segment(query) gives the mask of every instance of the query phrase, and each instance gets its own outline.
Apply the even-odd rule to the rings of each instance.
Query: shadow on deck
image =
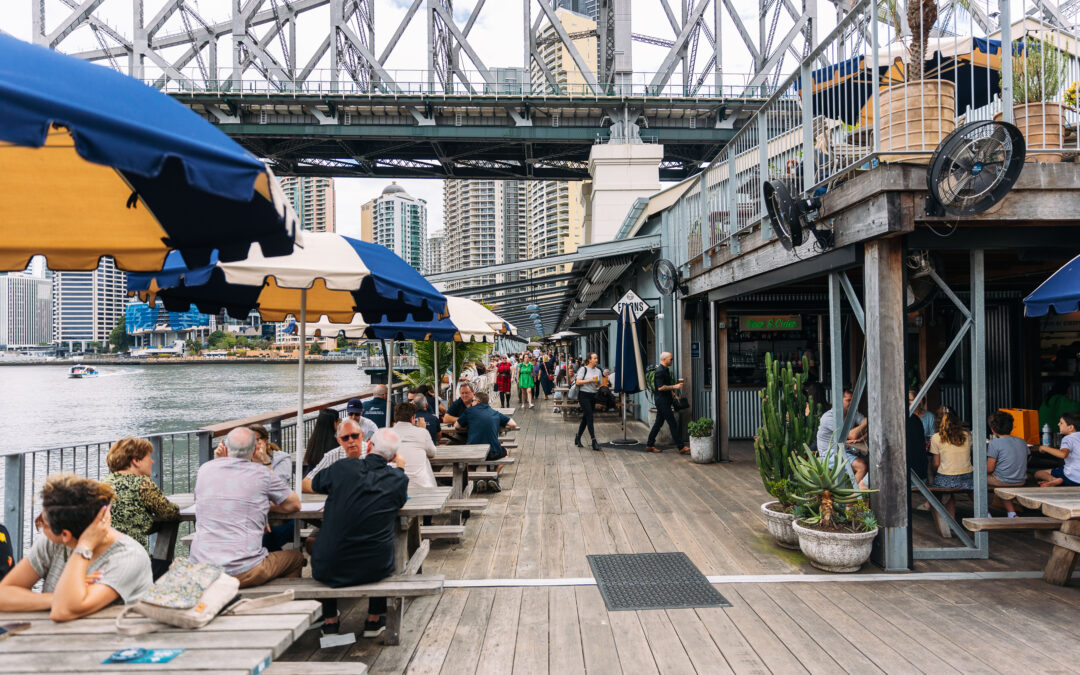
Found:
[[[869,672],[1060,671],[1072,669],[1080,655],[1075,609],[1080,597],[1075,587],[1057,588],[1036,579],[956,579],[936,581],[896,574],[894,580],[827,575],[812,568],[801,553],[776,548],[767,534],[757,508],[766,499],[747,443],[735,445],[731,464],[696,465],[669,448],[664,454],[574,447],[575,425],[539,406],[519,415],[517,462],[502,475],[503,492],[491,495],[488,510],[470,519],[462,543],[434,543],[424,572],[445,574],[448,584],[442,595],[415,599],[407,607],[400,645],[390,648],[362,638],[351,646],[319,650],[316,630],[304,635],[282,658],[293,661],[364,661],[375,672],[742,672],[865,671]],[[764,575],[717,585],[733,608],[608,612],[596,587],[556,581],[591,576],[586,554],[684,551],[705,575]],[[1050,547],[1023,533],[992,533],[989,560],[917,561],[915,572],[1001,572],[1042,570]],[[936,535],[928,513],[915,512],[915,546],[949,546]],[[344,632],[362,628],[367,605],[342,603]],[[598,423],[601,440],[622,435],[617,421]],[[768,575],[814,575],[805,582]],[[648,431],[638,424],[631,434],[643,439]],[[882,573],[868,564],[861,575]],[[477,582],[498,579],[498,587]]]

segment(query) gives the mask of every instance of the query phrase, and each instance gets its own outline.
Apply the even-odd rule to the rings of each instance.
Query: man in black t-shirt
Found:
[[[448,424],[454,424],[462,416],[466,409],[474,404],[474,391],[472,385],[466,382],[462,382],[459,386],[459,398],[455,400],[451,403],[443,417],[443,423]]]
[[[312,482],[313,491],[327,495],[321,529],[312,552],[312,577],[331,587],[340,587],[370,583],[381,580],[395,571],[394,542],[395,522],[398,511],[407,501],[408,479],[402,469],[390,463],[397,455],[400,439],[392,429],[380,429],[372,436],[373,450],[362,459],[350,457],[337,461],[316,475]],[[386,629],[386,598],[372,598],[369,602],[368,616],[364,629],[363,637],[376,637]],[[323,600],[324,633],[336,633],[338,629],[337,600]]]
[[[673,357],[670,352],[663,352],[660,357],[660,364],[655,370],[654,381],[656,417],[646,443],[646,450],[657,453],[662,451],[655,447],[656,438],[665,421],[668,423],[672,438],[681,455],[689,452],[689,448],[681,439],[678,421],[673,410],[674,393],[682,389],[682,380],[673,384],[670,369]]]

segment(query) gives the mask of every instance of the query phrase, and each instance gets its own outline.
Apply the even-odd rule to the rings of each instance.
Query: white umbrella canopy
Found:
[[[506,321],[479,303],[466,298],[454,296],[446,296],[448,318],[457,330],[454,341],[463,342],[481,342],[492,341],[494,337],[506,333]],[[324,314],[318,322],[308,323],[308,330],[311,334],[321,336],[335,336],[341,334],[348,338],[364,338],[369,325],[360,314],[355,314],[349,323],[340,323],[332,321]]]

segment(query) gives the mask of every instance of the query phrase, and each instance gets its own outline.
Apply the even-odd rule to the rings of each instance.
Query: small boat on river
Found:
[[[100,374],[93,366],[79,365],[71,366],[69,373],[69,378],[76,378],[80,379],[85,378],[96,377]]]

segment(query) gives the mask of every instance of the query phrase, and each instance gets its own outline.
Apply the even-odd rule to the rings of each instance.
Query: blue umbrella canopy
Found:
[[[615,360],[613,372],[615,379],[613,392],[636,393],[642,391],[645,382],[642,358],[638,339],[637,324],[629,307],[625,304],[620,312],[617,329]]]
[[[254,241],[267,256],[291,253],[298,225],[284,194],[264,163],[205,120],[170,97],[124,74],[0,34],[0,194],[4,195],[4,218],[0,219],[0,270],[24,269],[32,255],[44,255],[53,270],[87,270],[96,268],[102,255],[112,255],[123,270],[159,270],[169,250],[178,248],[191,266],[206,265],[215,249],[225,261],[243,259]]]
[[[416,320],[410,315],[400,320],[391,320],[385,317],[380,321],[369,325],[365,333],[367,337],[398,340],[433,340],[441,342],[453,342],[458,330],[449,318],[426,320]]]
[[[1023,300],[1025,307],[1025,315],[1032,317],[1044,316],[1051,308],[1060,315],[1075,312],[1080,308],[1080,256],[1077,256],[1044,281],[1039,287]]]
[[[196,306],[204,313],[214,313],[224,308],[233,318],[244,318],[255,308],[267,321],[280,321],[300,311],[300,289],[306,289],[305,307],[308,321],[316,321],[324,315],[334,322],[350,322],[358,312],[368,324],[380,321],[430,320],[445,313],[446,299],[410,265],[385,247],[332,233],[305,233],[303,241],[291,255],[265,258],[254,252],[245,260],[226,263],[216,260],[210,265],[190,269],[176,253],[170,255],[164,267],[159,272],[128,274],[127,291],[147,295],[154,294],[162,300],[166,308]]]

